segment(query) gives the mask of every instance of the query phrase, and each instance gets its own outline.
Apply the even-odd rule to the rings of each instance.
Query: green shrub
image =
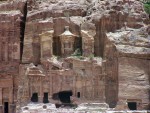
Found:
[[[81,56],[82,54],[81,55],[81,50],[79,48],[75,50],[75,52],[70,56]]]
[[[144,9],[147,14],[150,14],[150,4],[146,3],[144,3]]]
[[[143,2],[144,9],[145,11],[149,16],[150,19],[150,0],[146,0],[148,1]]]

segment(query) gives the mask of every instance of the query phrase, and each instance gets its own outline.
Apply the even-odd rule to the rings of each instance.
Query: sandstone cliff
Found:
[[[24,87],[28,88],[28,84],[26,84],[27,79],[25,74],[28,67],[30,67],[29,63],[33,63],[33,66],[39,66],[42,72],[52,63],[47,64],[45,58],[43,61],[43,55],[49,55],[50,58],[53,54],[60,57],[60,48],[61,46],[59,38],[64,31],[65,26],[69,26],[71,33],[75,36],[79,37],[80,44],[77,44],[78,48],[83,46],[83,54],[87,48],[91,48],[90,52],[93,56],[89,62],[94,64],[94,56],[102,60],[98,62],[103,65],[98,65],[98,67],[88,68],[77,70],[77,74],[82,75],[86,69],[87,75],[97,75],[102,76],[101,82],[103,87],[99,87],[102,91],[97,93],[105,93],[105,102],[109,104],[109,107],[120,109],[127,109],[127,106],[123,103],[135,101],[138,103],[139,109],[149,109],[149,91],[150,61],[150,21],[148,16],[144,11],[142,2],[138,0],[8,0],[0,1],[0,40],[1,38],[0,47],[0,61],[2,62],[0,65],[0,76],[5,77],[2,75],[11,75],[15,80],[14,87],[15,87],[13,91],[18,91],[18,102],[25,102],[20,98],[23,95]],[[85,61],[73,59],[66,63],[67,59],[65,61],[61,60],[68,66],[53,67],[61,71],[64,67],[71,70],[66,72],[70,73],[72,72],[69,62],[74,62],[76,66],[78,61],[82,64]],[[42,42],[46,44],[47,40],[49,44],[44,53],[41,46]],[[16,104],[17,98],[15,92],[13,98],[10,99],[12,103]],[[82,55],[85,57],[92,57],[88,53]],[[97,69],[94,74],[91,73],[90,69]],[[49,38],[53,39],[54,43],[53,44]],[[80,37],[83,40],[80,42]],[[75,68],[80,68],[80,65]],[[55,80],[60,79],[56,77]],[[87,92],[91,92],[88,89]],[[28,100],[30,99],[26,98],[24,99]]]

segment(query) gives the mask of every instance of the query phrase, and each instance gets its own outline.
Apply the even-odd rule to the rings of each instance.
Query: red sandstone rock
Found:
[[[4,101],[9,102],[10,113],[14,113],[14,105],[17,105],[17,112],[20,113],[19,109],[29,103],[33,93],[38,93],[39,98],[39,102],[43,102],[43,96],[47,91],[50,101],[53,94],[67,90],[72,90],[74,98],[80,94],[81,100],[90,101],[108,102],[109,106],[121,110],[129,109],[125,103],[132,102],[137,102],[137,109],[149,109],[149,89],[150,61],[149,63],[150,55],[150,40],[149,19],[143,9],[142,2],[135,0],[102,0],[104,1],[96,0],[48,0],[44,1],[34,0],[15,0],[10,2],[6,1],[0,2],[0,62],[1,60],[0,69],[0,105],[5,106]],[[69,26],[68,31],[65,31],[65,26]],[[67,56],[71,54],[67,52],[70,51],[73,56],[69,57]],[[2,108],[0,108],[0,112],[3,113]],[[67,35],[68,32],[73,35]],[[63,37],[60,36],[64,33]]]

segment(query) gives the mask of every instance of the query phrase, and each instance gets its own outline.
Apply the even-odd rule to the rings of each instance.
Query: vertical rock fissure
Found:
[[[21,24],[21,33],[20,42],[21,40],[20,47],[20,60],[22,61],[23,47],[24,41],[25,27],[26,23],[27,9],[27,2],[26,2],[24,7],[24,11],[23,14],[24,12],[23,21]]]

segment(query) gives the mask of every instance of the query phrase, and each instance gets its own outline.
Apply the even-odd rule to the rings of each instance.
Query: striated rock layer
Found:
[[[0,113],[19,113],[27,111],[30,112],[30,107],[26,106],[31,102],[47,103],[49,102],[56,105],[67,104],[71,104],[76,105],[87,102],[90,103],[107,103],[110,108],[114,108],[116,110],[148,110],[150,103],[149,97],[150,83],[150,22],[147,14],[144,12],[142,2],[135,0],[54,0],[2,0],[0,3],[0,60]],[[64,92],[69,95],[64,96]]]

